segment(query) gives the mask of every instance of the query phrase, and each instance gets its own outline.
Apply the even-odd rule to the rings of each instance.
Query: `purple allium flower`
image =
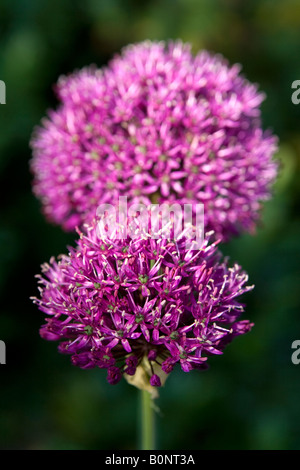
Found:
[[[47,314],[47,319],[40,332],[43,339],[59,341],[59,352],[70,355],[73,364],[83,369],[97,367],[107,369],[109,384],[117,383],[124,373],[128,378],[134,376],[138,368],[146,364],[148,383],[154,387],[160,385],[159,370],[168,375],[177,363],[183,371],[188,372],[196,368],[206,368],[207,355],[222,354],[224,347],[236,336],[248,332],[253,325],[247,320],[238,320],[245,307],[238,298],[253,287],[247,286],[248,276],[237,264],[229,267],[227,259],[223,259],[217,248],[217,242],[209,240],[208,233],[199,251],[188,248],[184,237],[176,240],[159,237],[141,236],[135,239],[118,237],[118,230],[109,238],[100,235],[95,223],[81,232],[75,248],[71,248],[68,255],[61,255],[58,260],[53,259],[42,267],[42,275],[38,275],[40,296],[33,299],[41,311]]]
[[[60,78],[56,88],[60,104],[57,110],[52,110],[36,130],[32,139],[33,158],[30,165],[34,175],[33,187],[35,195],[42,201],[43,210],[48,220],[61,225],[67,231],[94,219],[98,205],[107,202],[115,205],[120,195],[126,195],[130,203],[141,202],[145,204],[171,202],[186,204],[204,203],[205,231],[213,230],[218,238],[227,238],[244,231],[253,232],[259,219],[262,202],[270,197],[271,186],[276,176],[277,166],[272,158],[277,148],[277,139],[270,133],[266,133],[261,129],[260,105],[264,98],[255,85],[248,82],[240,73],[240,65],[230,66],[222,57],[203,51],[193,57],[189,45],[178,42],[146,42],[128,46],[103,69],[91,67]]]

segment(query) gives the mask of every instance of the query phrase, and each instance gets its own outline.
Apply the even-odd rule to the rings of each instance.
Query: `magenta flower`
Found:
[[[129,203],[141,202],[146,204],[176,201],[181,204],[204,203],[205,225],[206,231],[214,230],[217,238],[227,239],[243,231],[253,232],[259,219],[262,202],[270,197],[271,186],[276,176],[277,166],[272,159],[276,146],[276,137],[262,131],[259,107],[265,96],[241,76],[239,65],[230,66],[222,57],[211,55],[205,51],[192,56],[189,45],[179,42],[153,42],[149,41],[127,47],[103,69],[86,68],[59,79],[56,89],[60,103],[56,111],[52,110],[35,132],[32,141],[33,156],[31,166],[34,176],[33,186],[35,195],[40,199],[47,219],[62,226],[67,231],[94,219],[98,205],[107,202],[115,204],[121,194],[127,196]]]
[[[237,264],[229,268],[227,260],[223,260],[215,242],[209,242],[209,233],[199,251],[188,248],[184,237],[174,240],[159,237],[119,238],[117,230],[111,238],[100,237],[96,223],[85,232],[81,232],[76,247],[71,249],[68,255],[63,255],[57,260],[53,259],[42,267],[43,274],[39,275],[40,297],[32,299],[47,316],[47,320],[39,332],[43,339],[59,342],[59,352],[70,355],[73,364],[83,369],[97,367],[107,369],[107,378],[110,384],[116,384],[124,374],[129,381],[142,372],[147,374],[148,384],[153,387],[160,387],[162,374],[168,375],[177,363],[185,372],[206,367],[207,356],[214,354],[222,354],[224,348],[235,336],[245,334],[253,325],[247,320],[238,320],[244,309],[239,297],[253,288],[246,285],[248,277]]]

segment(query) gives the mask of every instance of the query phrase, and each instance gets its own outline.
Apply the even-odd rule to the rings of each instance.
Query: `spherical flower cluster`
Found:
[[[177,201],[182,204],[204,203],[206,231],[214,230],[216,237],[226,239],[244,231],[253,232],[260,217],[262,202],[270,197],[271,186],[276,176],[277,167],[272,158],[276,150],[276,138],[270,133],[265,133],[261,128],[260,105],[264,98],[257,88],[242,76],[238,65],[230,66],[222,57],[203,51],[193,56],[189,45],[179,42],[146,42],[128,46],[104,68],[90,67],[60,78],[56,88],[60,104],[57,110],[52,110],[35,131],[31,143],[33,151],[31,166],[34,175],[33,186],[35,194],[41,201],[46,218],[70,231],[94,218],[98,205],[106,202],[115,203],[120,195],[125,195],[131,203],[141,202],[147,204]]]
[[[47,319],[40,332],[43,339],[59,341],[59,352],[70,355],[73,364],[84,369],[97,367],[107,369],[108,382],[115,385],[124,374],[128,377],[134,376],[140,366],[147,370],[149,384],[153,387],[161,386],[159,370],[168,375],[176,364],[180,364],[183,371],[188,372],[193,369],[206,367],[207,355],[222,354],[224,347],[236,336],[248,332],[253,325],[247,320],[238,320],[244,309],[239,297],[253,288],[247,285],[248,275],[237,265],[229,266],[227,259],[223,259],[217,247],[217,242],[209,239],[210,233],[206,236],[199,250],[194,250],[183,236],[176,239],[163,238],[159,233],[154,237],[148,234],[134,238],[120,236],[121,230],[117,229],[109,238],[105,238],[95,223],[80,233],[75,248],[70,249],[70,253],[43,265],[42,275],[38,275],[40,295],[33,299],[41,311],[47,314]]]

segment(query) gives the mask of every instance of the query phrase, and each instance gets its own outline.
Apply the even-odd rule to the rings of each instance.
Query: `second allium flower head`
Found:
[[[146,234],[135,239],[118,236],[118,228],[110,238],[100,235],[96,224],[88,227],[85,233],[81,233],[76,247],[58,260],[52,259],[50,263],[43,266],[43,275],[39,276],[40,284],[40,297],[33,300],[47,316],[46,324],[40,329],[43,339],[59,341],[59,351],[70,355],[74,365],[84,368],[98,367],[107,369],[107,379],[112,384],[118,383],[124,373],[129,380],[137,377],[141,382],[137,386],[143,388],[160,386],[162,374],[168,375],[176,364],[180,364],[183,371],[188,372],[193,369],[205,367],[208,355],[221,354],[225,346],[236,336],[248,332],[252,325],[248,320],[239,319],[244,309],[239,297],[253,287],[247,285],[248,277],[238,264],[230,267],[217,250],[217,242],[210,242],[208,236],[204,241],[200,250],[192,250],[184,236],[176,241],[158,236],[153,238]],[[145,375],[144,379],[140,377],[138,371]]]
[[[146,205],[157,203],[204,204],[205,231],[214,230],[216,238],[225,239],[244,231],[253,231],[260,216],[261,203],[270,196],[270,189],[278,170],[272,157],[276,150],[276,137],[262,132],[259,106],[264,98],[255,86],[243,78],[237,65],[230,67],[223,58],[202,51],[194,57],[188,44],[155,42],[144,43],[128,46],[103,69],[86,68],[58,81],[57,88],[60,105],[56,111],[51,111],[41,127],[36,130],[32,140],[33,156],[31,166],[34,176],[34,192],[42,201],[44,213],[50,221],[60,225],[66,230],[71,230],[94,218],[98,206],[103,203],[117,204],[120,195],[128,196],[128,203],[141,202]]]

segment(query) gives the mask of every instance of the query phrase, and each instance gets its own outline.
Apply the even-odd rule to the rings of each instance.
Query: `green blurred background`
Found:
[[[68,358],[57,353],[56,344],[41,340],[38,331],[45,318],[28,298],[37,293],[35,274],[40,271],[40,264],[66,250],[66,245],[73,244],[73,237],[46,223],[41,214],[40,206],[32,194],[28,163],[31,156],[29,142],[32,131],[49,108],[57,106],[52,87],[59,76],[92,63],[102,66],[126,44],[147,39],[181,39],[192,43],[194,53],[203,48],[222,54],[232,63],[239,62],[247,79],[257,83],[268,96],[262,107],[264,128],[270,128],[279,136],[281,169],[272,200],[265,205],[262,224],[255,236],[244,235],[223,247],[223,251],[247,270],[256,289],[245,298],[247,305],[245,317],[255,322],[255,327],[250,334],[236,339],[221,356],[211,358],[209,371],[185,374],[179,370],[172,373],[156,402],[161,411],[157,416],[158,443],[160,449],[300,449],[300,367],[291,362],[292,342],[300,338],[299,261],[300,220],[299,215],[300,108],[291,102],[291,83],[300,78],[300,4],[298,0],[256,0],[249,2],[234,0],[169,0],[163,1],[97,0],[80,1],[68,0],[0,0],[0,79],[5,81],[7,105],[0,105],[0,171],[1,175],[0,266],[0,339],[6,342],[7,365],[0,365],[0,449],[136,449],[139,444],[139,392],[124,381],[113,387],[106,383],[105,372],[100,370],[84,371],[71,366]]]

